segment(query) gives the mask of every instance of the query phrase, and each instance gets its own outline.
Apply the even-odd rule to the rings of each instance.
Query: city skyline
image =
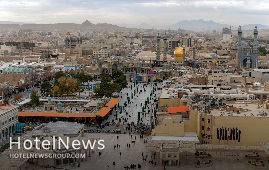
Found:
[[[248,24],[260,24],[269,25],[269,21],[266,20],[269,14],[269,1],[260,1],[254,0],[250,1],[242,0],[238,1],[230,0],[221,1],[213,0],[206,1],[190,0],[149,0],[123,1],[117,0],[112,2],[107,0],[97,1],[98,0],[88,1],[84,0],[64,1],[54,1],[50,0],[44,1],[23,0],[19,1],[14,0],[10,1],[4,0],[0,0],[0,21],[10,21],[42,24],[67,23],[81,23],[87,20],[95,24],[98,23],[108,23],[120,25],[125,24],[139,25],[140,24],[145,23],[152,26],[162,26],[174,24],[180,21],[185,20],[203,19],[207,21],[212,20],[222,24],[226,24],[234,26]]]

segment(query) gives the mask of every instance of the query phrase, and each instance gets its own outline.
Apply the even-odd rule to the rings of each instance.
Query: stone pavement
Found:
[[[132,135],[132,140],[136,136],[135,144],[131,143],[131,138],[129,134],[110,134],[100,133],[96,134],[90,133],[86,133],[85,136],[93,138],[99,138],[104,139],[106,148],[101,152],[101,156],[99,156],[99,152],[96,148],[86,162],[82,162],[78,170],[86,170],[90,169],[97,170],[124,170],[125,165],[129,166],[132,164],[138,164],[142,165],[141,170],[163,170],[164,168],[160,164],[159,159],[159,155],[156,155],[155,163],[156,161],[156,166],[148,162],[151,160],[151,153],[147,150],[143,140],[139,138],[139,135]],[[180,166],[177,167],[173,166],[166,166],[166,170],[176,170],[180,169],[185,170],[198,170],[196,169],[205,170],[243,170],[254,169],[247,164],[247,160],[245,160],[244,155],[250,152],[245,151],[240,151],[238,156],[230,156],[236,153],[233,151],[219,152],[213,151],[208,151],[212,156],[213,165],[209,167],[196,168],[194,154],[188,153],[184,153],[180,154]],[[142,160],[142,151],[144,156],[149,155],[146,162]],[[266,160],[266,154],[259,153],[264,160]],[[114,149],[114,145],[116,145],[119,144],[120,148]],[[125,145],[128,143],[132,144],[130,148]],[[115,162],[115,166],[113,166],[113,162]],[[116,137],[119,136],[119,139]],[[236,159],[239,158],[239,161]],[[265,169],[266,168],[260,168]]]
[[[100,152],[97,148],[93,149],[94,153],[91,152],[91,156],[87,158],[87,160],[80,163],[80,167],[73,168],[69,167],[64,168],[69,170],[73,169],[80,170],[125,170],[123,166],[129,166],[132,164],[136,164],[136,167],[139,163],[142,166],[140,170],[162,170],[165,168],[160,165],[159,156],[157,153],[155,159],[151,158],[151,153],[147,150],[145,145],[144,140],[139,138],[139,135],[132,134],[132,140],[130,134],[117,134],[95,133],[85,133],[85,137],[97,139],[104,139],[106,148]],[[180,166],[166,166],[166,170],[179,170],[177,169],[187,170],[246,170],[258,168],[247,164],[249,160],[245,158],[246,153],[247,154],[251,152],[247,151],[215,151],[211,150],[206,152],[211,154],[212,158],[210,158],[213,162],[212,166],[199,168],[195,167],[195,162],[198,160],[195,158],[193,153],[180,153]],[[19,170],[44,170],[47,168],[38,167],[34,165],[30,164],[26,164]],[[261,167],[258,169],[268,169],[267,156],[265,152],[259,152],[261,158],[265,164],[265,167]],[[10,159],[2,154],[0,156],[0,162],[2,163]],[[147,161],[142,161],[142,151],[144,158],[147,154]],[[152,164],[148,162],[153,160],[154,164],[156,161],[156,165],[152,165]],[[202,161],[206,161],[207,158],[198,158]],[[118,145],[117,144],[121,146],[114,149],[114,145]],[[127,149],[127,143],[131,145],[131,147]],[[99,152],[102,154],[99,157]],[[116,162],[114,167],[113,162]],[[5,170],[0,167],[0,170]],[[130,142],[133,140],[135,143]],[[119,139],[116,137],[119,136]]]
[[[104,139],[106,148],[102,151],[100,151],[97,149],[94,150],[94,153],[91,153],[91,155],[86,162],[82,162],[80,166],[79,170],[86,170],[90,169],[103,170],[124,170],[125,165],[129,166],[132,164],[138,164],[142,165],[141,170],[148,170],[154,168],[155,166],[148,163],[151,159],[151,154],[147,150],[144,143],[143,139],[139,139],[139,135],[132,134],[132,140],[130,134],[108,134],[100,133],[96,134],[90,133],[85,133],[85,136],[93,138],[99,138]],[[142,160],[142,151],[144,156],[148,155],[147,163]],[[114,149],[114,145],[116,145],[119,144],[121,147]],[[127,148],[127,143],[131,145],[130,148]],[[101,156],[99,156],[99,152],[101,152]],[[113,162],[115,162],[115,166],[113,166]],[[130,142],[133,140],[135,143]],[[119,136],[119,139],[116,137]],[[136,136],[136,141],[135,139]],[[120,154],[121,151],[121,156]]]

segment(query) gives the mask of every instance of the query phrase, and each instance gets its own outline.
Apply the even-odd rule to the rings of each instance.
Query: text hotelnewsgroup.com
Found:
[[[34,158],[47,158],[58,159],[63,158],[61,159],[70,158],[86,158],[86,154],[84,152],[83,154],[81,153],[72,154],[68,153],[13,153],[8,156],[12,159],[16,158],[15,159],[19,158],[19,159],[23,158],[27,159]]]

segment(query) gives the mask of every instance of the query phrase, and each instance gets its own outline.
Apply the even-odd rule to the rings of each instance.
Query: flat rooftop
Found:
[[[236,102],[231,105],[228,105],[224,107],[217,109],[212,109],[210,114],[216,116],[221,116],[219,115],[226,116],[248,116],[263,117],[269,117],[269,109],[266,109],[260,105],[255,104],[251,104],[242,102]],[[268,115],[266,116],[262,116],[260,115],[264,113],[268,113]],[[237,114],[237,111],[235,111],[239,109],[239,114]]]
[[[150,136],[151,140],[160,141],[166,141],[164,140],[171,141],[185,141],[199,143],[199,141],[197,133],[193,132],[186,132],[184,136],[180,137],[174,136]]]
[[[5,112],[10,110],[16,108],[16,106],[1,106],[0,113],[0,114],[5,113]]]
[[[160,98],[170,98],[170,94],[169,94],[167,89],[163,89],[161,93]]]
[[[172,96],[174,96],[174,98],[178,98],[177,93],[177,89],[173,88],[163,88],[161,93],[160,98],[166,99],[173,98]],[[175,91],[175,93],[172,93],[172,91]]]
[[[76,122],[63,122],[59,121],[57,122],[50,122],[44,125],[41,129],[33,131],[33,134],[38,134],[55,135],[68,135],[78,134],[81,129],[84,129],[84,125]]]

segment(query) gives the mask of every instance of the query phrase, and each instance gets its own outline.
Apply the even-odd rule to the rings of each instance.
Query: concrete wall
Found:
[[[269,141],[269,137],[268,133],[269,129],[268,123],[269,125],[269,117],[263,117],[241,116],[214,116],[205,114],[201,114],[199,115],[200,125],[200,133],[198,133],[200,142],[205,144],[224,145],[247,146],[259,146],[261,141],[261,143],[268,143]],[[229,129],[233,128],[236,129],[236,128],[241,131],[240,137],[240,141],[238,140],[221,140],[217,139],[217,129],[221,129],[219,128],[224,128]],[[201,136],[206,134],[206,138]],[[208,131],[208,126],[210,129],[210,131]],[[229,135],[228,131],[227,133],[227,137]],[[204,121],[202,121],[202,118],[204,118]],[[210,123],[208,123],[208,120],[210,120]]]
[[[171,107],[181,106],[180,105],[180,99],[178,98],[160,98],[159,101],[158,108],[159,106],[158,110],[161,112],[166,110],[162,110],[164,109],[164,106]]]
[[[188,113],[190,114],[189,116],[189,120],[184,121],[184,128],[185,130],[183,131],[188,132],[197,132],[197,122],[198,114],[198,110],[192,110]]]
[[[155,128],[155,135],[158,136],[184,136],[184,122],[178,123],[180,122],[174,123],[172,122],[175,120],[171,119],[164,119],[162,125],[157,125]]]
[[[158,136],[184,136],[184,122],[180,121],[182,120],[181,116],[176,115],[171,117],[173,117],[173,119],[165,118],[163,119],[161,124],[160,124],[155,127],[155,135]]]
[[[268,136],[269,128],[269,117],[244,117],[240,116],[236,117],[228,116],[218,116],[213,119],[212,123],[213,127],[212,130],[213,134],[212,143],[215,144],[239,145],[257,146],[260,145],[260,142],[264,143],[268,143],[269,141],[269,134]],[[236,141],[237,140],[219,141],[217,138],[217,128],[222,128],[220,127],[232,128],[236,128],[241,131],[240,140],[240,142]]]

